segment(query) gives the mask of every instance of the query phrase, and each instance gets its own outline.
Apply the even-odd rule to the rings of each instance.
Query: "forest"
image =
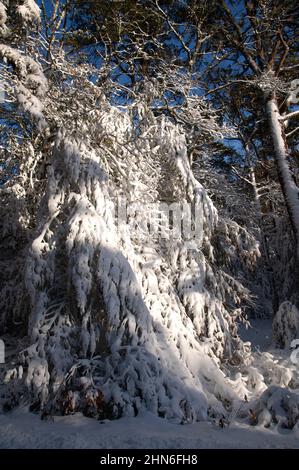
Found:
[[[175,424],[208,422],[222,429],[238,422],[267,431],[299,432],[299,67],[299,5],[295,0],[0,0],[0,335],[3,354],[0,366],[0,413],[4,415],[24,407],[44,420],[77,414],[102,421],[138,417],[143,411]]]

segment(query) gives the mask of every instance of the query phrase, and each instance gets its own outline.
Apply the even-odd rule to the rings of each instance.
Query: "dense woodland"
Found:
[[[4,412],[25,403],[42,417],[81,411],[87,416],[112,419],[122,416],[136,416],[142,409],[182,424],[200,420],[227,421],[242,418],[253,424],[293,428],[299,418],[299,365],[290,359],[292,341],[299,337],[299,167],[298,163],[299,109],[299,9],[297,0],[93,0],[0,0],[0,12],[0,335],[6,346],[6,363],[1,365],[0,403]],[[272,352],[257,351],[239,335],[239,330],[262,318],[273,325]],[[196,229],[186,235],[174,209],[181,207],[184,221]]]

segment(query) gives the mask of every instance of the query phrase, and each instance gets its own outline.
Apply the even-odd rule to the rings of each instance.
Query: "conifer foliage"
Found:
[[[96,64],[90,60],[91,41],[80,42],[74,32],[68,36],[68,11],[64,4],[54,2],[52,24],[42,1],[43,16],[34,0],[8,3],[3,0],[0,4],[1,60],[1,79],[4,87],[1,156],[6,177],[1,186],[1,288],[0,292],[1,330],[13,352],[6,364],[0,392],[3,409],[25,402],[44,416],[57,413],[67,414],[79,411],[98,418],[132,416],[144,409],[181,423],[221,416],[231,412],[245,400],[258,398],[269,381],[255,369],[249,343],[243,342],[238,335],[238,325],[247,321],[245,311],[255,309],[250,287],[261,253],[255,230],[218,208],[211,192],[220,174],[210,165],[207,186],[194,169],[192,156],[208,148],[210,153],[221,137],[234,135],[234,130],[221,122],[219,113],[194,88],[194,76],[184,63],[174,64],[163,54],[159,57],[147,49],[147,63],[158,63],[157,77],[152,77],[147,67],[136,86],[131,87],[114,75],[115,59]],[[110,57],[118,57],[120,45],[125,48],[127,64],[140,64],[135,45],[122,44],[119,37]],[[156,1],[160,18],[164,12]],[[75,46],[71,45],[70,37],[77,38]]]

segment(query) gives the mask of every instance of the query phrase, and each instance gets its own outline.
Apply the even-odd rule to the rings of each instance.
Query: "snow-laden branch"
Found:
[[[297,111],[294,111],[285,115],[279,117],[279,120],[282,121],[288,120],[294,118],[298,118],[299,114],[299,110],[295,110]]]
[[[0,35],[5,36],[8,30],[7,26],[6,25],[7,18],[6,7],[1,1],[0,4]]]
[[[34,0],[24,0],[23,4],[17,7],[17,11],[22,18],[23,22],[27,25],[33,24],[35,22],[40,22],[40,9]]]
[[[66,55],[60,43],[55,43],[55,35],[44,38],[40,35],[38,40],[26,37],[34,60],[5,46],[2,54],[12,66],[4,67],[23,109],[18,109],[25,135],[27,122],[30,131],[25,138],[10,142],[8,148],[20,157],[18,187],[12,183],[13,192],[3,194],[0,221],[2,248],[12,243],[11,232],[18,234],[15,259],[1,262],[1,275],[7,278],[1,287],[0,309],[21,317],[28,328],[24,347],[20,355],[24,374],[8,371],[7,380],[14,389],[16,379],[24,397],[44,411],[66,413],[72,408],[86,412],[86,398],[94,405],[89,415],[102,417],[108,409],[110,417],[133,416],[144,409],[182,423],[218,415],[256,391],[247,387],[247,375],[232,379],[229,374],[239,363],[246,371],[250,346],[238,337],[237,326],[243,317],[242,305],[251,305],[249,290],[241,283],[243,272],[252,272],[260,255],[259,244],[249,230],[228,217],[221,217],[207,192],[195,177],[189,162],[190,149],[202,156],[202,148],[228,131],[218,125],[218,112],[192,91],[196,82],[193,76],[165,59],[158,62],[155,78],[144,74],[142,86],[136,86],[130,96],[130,104],[122,100],[122,107],[113,106],[110,101],[119,87],[110,78],[116,70],[110,56],[100,69]],[[177,222],[174,210],[177,205],[185,210],[179,228],[195,218],[197,231],[193,230],[188,239],[180,229],[178,237],[173,228]],[[47,93],[47,85],[39,65],[41,48],[46,53],[47,75],[51,92]],[[34,120],[37,115],[47,122],[47,132],[35,132]],[[141,55],[137,42],[130,58],[133,64]],[[97,407],[94,398],[101,396],[106,410]],[[124,199],[128,212],[124,215],[117,204]],[[212,169],[206,179],[220,177]],[[169,94],[180,97],[173,106]],[[10,320],[5,317],[2,322],[6,326]],[[121,92],[128,92],[127,87],[121,86]],[[95,86],[94,77],[100,80]]]
[[[33,116],[40,128],[44,128],[46,124],[43,114],[43,107],[42,100],[44,97],[47,90],[47,81],[39,64],[30,57],[25,55],[19,51],[7,45],[1,44],[0,47],[0,56],[5,63],[13,66],[13,70],[11,72],[12,77],[16,76],[17,80],[15,83],[15,96],[20,105]]]

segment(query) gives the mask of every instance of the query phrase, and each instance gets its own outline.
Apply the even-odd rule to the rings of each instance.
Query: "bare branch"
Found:
[[[295,133],[299,130],[299,127],[298,127],[294,129],[293,130],[286,134],[285,133],[286,137],[289,137]]]
[[[299,115],[299,110],[295,111],[280,117],[279,120],[282,121],[288,120],[293,118],[297,118]]]

